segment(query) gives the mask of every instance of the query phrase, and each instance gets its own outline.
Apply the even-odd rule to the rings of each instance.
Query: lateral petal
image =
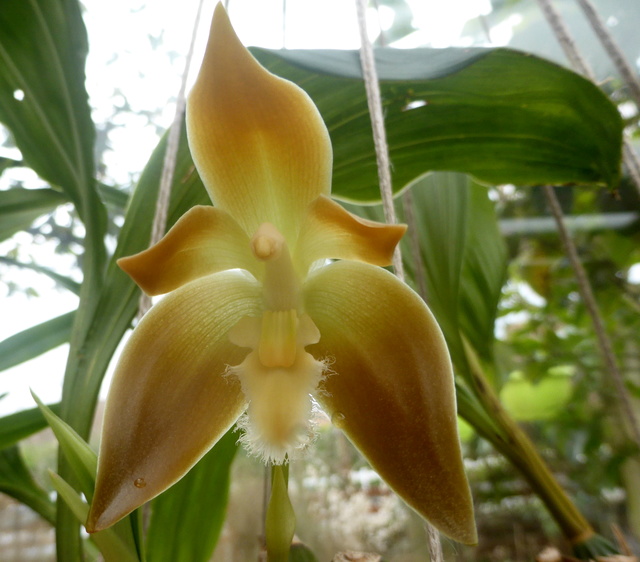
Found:
[[[329,193],[332,164],[332,152],[328,132],[315,105],[306,93],[293,83],[275,76],[260,65],[238,39],[221,4],[215,10],[208,44],[200,72],[187,102],[187,132],[193,159],[214,204],[230,213],[251,236],[263,222],[272,222],[287,239],[295,239],[306,206],[321,193]]]
[[[391,265],[394,249],[406,231],[406,225],[389,225],[361,218],[349,212],[336,202],[322,195],[311,203],[306,217],[301,229],[295,253],[297,263],[304,273],[312,263],[319,259],[342,259],[360,261],[380,266]]]
[[[259,275],[260,265],[251,253],[249,238],[231,216],[223,211],[210,206],[195,206],[182,216],[157,244],[135,255],[119,259],[117,264],[149,295],[157,295],[169,292],[195,279],[221,271],[234,268],[246,269],[252,272],[255,276]]]
[[[261,314],[260,285],[247,274],[236,271],[219,273],[198,279],[172,292],[149,311],[135,329],[118,363],[106,405],[95,493],[87,524],[87,531],[95,532],[108,527],[179,480],[235,422],[246,406],[239,382],[224,376],[228,365],[240,363],[248,352],[228,342],[228,330],[243,317]]]
[[[321,333],[320,343],[306,349],[317,358],[328,358],[336,374],[326,377],[323,390],[316,397],[332,416],[335,423],[360,450],[379,474],[405,501],[446,535],[460,542],[472,544],[477,541],[470,490],[464,471],[456,424],[455,392],[451,364],[442,333],[423,300],[386,270],[355,262],[337,262],[319,270],[311,276],[305,287],[305,308]]]

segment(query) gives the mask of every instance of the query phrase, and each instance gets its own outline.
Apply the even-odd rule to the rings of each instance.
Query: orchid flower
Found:
[[[450,359],[441,331],[422,299],[385,269],[406,227],[374,223],[350,214],[330,198],[332,151],[328,132],[315,105],[303,89],[266,71],[240,43],[222,6],[217,6],[202,67],[187,103],[187,133],[193,159],[214,206],[196,206],[184,215],[157,245],[118,263],[148,295],[168,294],[138,323],[117,365],[106,407],[95,494],[87,523],[90,533],[106,528],[180,479],[237,421],[246,448],[274,465],[295,458],[312,440],[312,395],[379,473],[405,501],[447,535],[466,544],[476,542],[473,511],[457,435],[455,393]]]

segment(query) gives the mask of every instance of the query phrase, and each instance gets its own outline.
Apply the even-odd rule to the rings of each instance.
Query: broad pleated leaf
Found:
[[[148,559],[157,562],[207,562],[211,557],[221,531],[225,519],[230,479],[230,470],[237,448],[235,443],[239,435],[232,429],[207,453],[189,473],[171,488],[153,500],[146,545]]]
[[[376,62],[382,93],[395,190],[399,190],[419,175],[431,170],[454,170],[469,173],[486,182],[526,184],[581,182],[616,186],[619,175],[622,122],[616,108],[596,86],[574,73],[542,59],[509,49],[458,48],[397,50],[389,48],[376,50]],[[370,201],[379,199],[376,164],[366,99],[357,51],[273,51],[253,49],[254,54],[269,70],[302,85],[318,106],[330,132],[334,149],[333,192],[335,196],[355,200]]]
[[[469,231],[469,179],[464,174],[448,173],[436,173],[421,179],[412,187],[415,221],[421,246],[427,289],[427,303],[436,317],[446,338],[453,361],[459,367],[464,364],[462,342],[460,335],[460,324],[459,307],[461,287],[461,277]]]
[[[464,374],[466,367],[461,336],[465,337],[483,358],[491,359],[494,336],[493,332],[497,306],[505,276],[507,259],[506,247],[498,229],[496,215],[485,187],[471,183],[466,175],[453,173],[434,173],[416,182],[412,189],[416,222],[418,228],[426,278],[428,302],[445,334],[454,361]]]
[[[506,244],[499,229],[494,203],[489,199],[487,188],[472,183],[469,187],[469,209],[467,226],[468,234],[461,274],[461,284],[459,310],[460,327],[465,336],[483,359],[490,360],[493,356],[493,348],[495,323],[502,287],[506,279],[508,259]]]

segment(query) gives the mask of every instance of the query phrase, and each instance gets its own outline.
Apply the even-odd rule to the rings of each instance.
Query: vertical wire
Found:
[[[155,245],[165,233],[171,192],[176,163],[183,118],[186,102],[186,84],[195,46],[195,40],[202,12],[203,0],[199,0],[190,43],[186,58],[179,92],[177,98],[174,118],[170,127],[164,159],[159,189],[149,245]],[[143,292],[140,297],[137,317],[138,321],[152,306],[151,297]]]
[[[579,51],[573,38],[569,32],[560,14],[553,5],[551,0],[537,0],[541,10],[565,54],[569,60],[573,68],[581,74],[585,76],[595,83],[597,82],[595,74]],[[640,193],[640,160],[626,137],[623,140],[623,159],[636,190]]]
[[[615,41],[605,22],[601,19],[594,6],[590,0],[576,0],[586,17],[612,62],[619,72],[638,108],[640,111],[640,80],[637,73],[630,64],[619,46]]]
[[[555,219],[558,231],[566,253],[574,270],[580,293],[592,321],[599,348],[604,364],[614,384],[618,398],[628,424],[632,439],[640,448],[640,426],[634,411],[629,394],[625,386],[622,374],[618,366],[611,341],[606,331],[602,317],[589,280],[582,265],[575,245],[569,234],[561,207],[555,192],[551,186],[544,186],[543,190],[549,207]],[[594,81],[594,74],[578,51],[560,15],[549,0],[537,0],[563,49],[577,70]]]
[[[390,167],[389,151],[384,123],[383,109],[379,84],[375,63],[373,47],[368,38],[366,20],[366,0],[356,0],[359,28],[361,43],[360,55],[373,131],[380,187],[386,222],[392,224],[398,223],[394,207]],[[427,531],[431,562],[443,562],[443,555],[438,532],[428,521],[424,521]],[[399,244],[394,252],[393,261],[396,276],[404,283],[404,272]]]
[[[380,188],[386,222],[390,224],[397,224],[397,219],[393,201],[393,197],[388,146],[387,142],[381,96],[374,56],[373,47],[368,38],[366,20],[366,0],[356,0],[359,29],[361,41],[360,57],[364,78],[370,115],[372,124]],[[394,251],[393,262],[396,276],[404,282],[404,272],[401,252],[399,244]]]

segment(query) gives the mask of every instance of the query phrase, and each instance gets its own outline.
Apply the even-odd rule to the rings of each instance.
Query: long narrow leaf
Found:
[[[63,453],[66,457],[80,486],[80,488],[87,498],[92,499],[95,484],[95,477],[97,469],[97,455],[81,437],[66,423],[57,416],[54,412],[41,402],[39,398],[32,392],[32,395],[44,417],[54,433]]]
[[[229,487],[229,472],[236,450],[235,442],[237,437],[232,429],[199,462],[184,478],[153,501],[147,541],[147,552],[150,560],[154,562],[205,562],[210,559],[219,536],[225,519]]]
[[[56,519],[54,506],[45,490],[38,486],[29,471],[24,462],[17,446],[13,446],[0,450],[0,491],[28,506],[50,523],[55,524]]]
[[[91,539],[96,543],[106,562],[139,562],[139,558],[135,550],[117,534],[114,527],[91,535]],[[57,474],[50,472],[50,477],[54,487],[58,493],[69,507],[78,521],[84,523],[88,514],[89,507],[69,484]]]
[[[47,427],[47,422],[40,410],[37,407],[32,409],[26,410],[0,418],[0,449],[4,449],[14,445],[23,439]],[[49,406],[52,412],[59,413],[59,404],[54,404]]]
[[[66,276],[60,274],[47,267],[41,266],[36,263],[26,263],[10,258],[0,256],[0,262],[7,265],[31,270],[49,277],[61,287],[66,289],[75,294],[80,294],[80,284],[72,279]]]
[[[2,371],[32,359],[69,341],[73,322],[75,315],[75,310],[32,327],[31,327],[0,342],[0,371]]]
[[[51,189],[26,189],[14,188],[0,192],[0,241],[5,239],[17,232],[29,228],[36,219],[44,214],[51,212],[59,205],[68,202],[68,198],[58,191]]]

